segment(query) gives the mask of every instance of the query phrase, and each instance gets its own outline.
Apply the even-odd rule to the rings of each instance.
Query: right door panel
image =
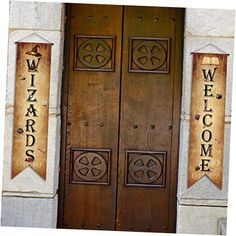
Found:
[[[177,165],[179,120],[181,81],[181,69],[182,27],[183,13],[182,9],[136,7],[124,7],[123,55],[122,72],[121,97],[120,138],[119,154],[117,219],[116,230],[124,230],[170,232],[175,232],[175,220]]]

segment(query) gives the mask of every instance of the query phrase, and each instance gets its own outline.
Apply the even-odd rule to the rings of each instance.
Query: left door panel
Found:
[[[63,174],[64,190],[62,225],[68,228],[103,229],[115,229],[116,205],[116,189],[119,123],[120,70],[121,52],[122,16],[122,6],[80,5],[69,5],[68,18],[70,19],[68,31],[69,38],[67,48],[68,46],[67,84],[66,119],[64,127],[66,130],[66,145],[64,151]]]

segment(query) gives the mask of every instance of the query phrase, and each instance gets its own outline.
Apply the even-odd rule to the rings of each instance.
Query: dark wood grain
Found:
[[[68,8],[68,15],[69,21],[67,31],[65,80],[63,84],[62,115],[63,120],[61,161],[59,215],[60,227],[71,228],[125,230],[160,232],[175,232],[176,210],[176,197],[178,154],[179,120],[181,95],[181,88],[183,21],[183,10],[170,8],[132,7],[70,4]],[[79,59],[77,53],[77,47],[85,45],[89,51],[90,45],[97,45],[93,39],[88,46],[83,40],[96,38],[101,39],[113,49],[109,36],[114,37],[114,64],[112,68],[112,59],[105,66],[97,67],[94,63],[89,69],[83,64],[83,60],[90,60],[90,57]],[[104,170],[103,157],[107,164],[107,173],[97,181],[86,181],[72,173],[74,166],[78,167],[80,160],[84,166],[92,160],[92,152],[101,162]],[[90,152],[84,160],[83,152]],[[142,53],[146,54],[138,61]],[[80,150],[76,154],[73,150]]]
[[[119,110],[120,55],[121,43],[122,13],[122,7],[116,7],[97,5],[79,5],[70,5],[70,31],[68,71],[69,80],[68,85],[67,123],[66,140],[66,149],[64,155],[65,160],[64,169],[65,182],[64,197],[64,215],[63,222],[66,227],[71,228],[102,229],[115,229],[116,197],[116,180],[118,140]],[[116,69],[114,72],[98,72],[90,70],[86,71],[82,71],[74,70],[74,60],[76,56],[75,50],[76,42],[75,44],[76,35],[97,37],[115,36],[114,57]],[[79,183],[75,184],[70,182],[70,178],[72,170],[72,162],[71,148],[90,149],[111,149],[110,164],[110,168],[106,170],[111,172],[108,185]]]
[[[175,108],[174,99],[180,100],[180,96],[175,98],[174,93],[176,89],[180,90],[181,78],[179,74],[176,79],[176,62],[179,58],[181,54],[177,54],[176,49],[181,46],[181,42],[176,40],[176,22],[182,21],[176,9],[160,8],[125,7],[124,12],[123,51],[122,83],[121,102],[121,122],[118,181],[118,203],[117,226],[118,230],[152,231],[163,232],[169,232],[173,231],[174,220],[169,223],[169,215],[170,207],[176,207],[170,204],[171,201],[175,201],[176,196],[174,191],[170,191],[176,187],[176,182],[171,183],[171,178],[177,179],[177,162],[176,164],[178,146],[173,146],[176,152],[173,156],[172,149],[173,138],[178,140],[178,136],[173,137],[174,133],[179,125],[178,117],[173,117],[173,111],[175,112],[179,109],[178,104]],[[154,151],[161,151],[167,152],[166,163],[167,163],[165,175],[166,181],[166,186],[161,188],[155,187],[151,188],[145,187],[128,187],[124,185],[124,176],[126,175],[125,164],[125,152],[127,149],[131,150]],[[153,74],[143,71],[143,73],[129,73],[127,69],[129,47],[128,40],[132,36],[166,38],[170,39],[170,51],[166,52],[170,55],[170,72],[165,74]],[[155,129],[151,129],[151,125],[155,125]],[[158,21],[152,20],[158,16]],[[134,129],[135,124],[139,127]],[[179,81],[178,85],[175,81]],[[172,177],[174,171],[174,177]]]

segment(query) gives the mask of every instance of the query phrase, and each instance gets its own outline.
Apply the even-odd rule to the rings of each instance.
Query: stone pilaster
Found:
[[[9,226],[38,227],[56,227],[57,213],[57,196],[59,168],[60,150],[60,111],[62,71],[63,62],[64,32],[64,16],[65,8],[64,4],[58,3],[30,2],[24,2],[10,1],[9,34],[8,57],[6,108],[5,141],[3,166],[3,184],[2,215],[2,226]],[[49,110],[48,144],[47,161],[47,174],[45,181],[30,168],[27,168],[11,180],[12,143],[13,137],[13,124],[16,64],[16,42],[34,33],[37,34],[49,41],[53,43],[51,59],[50,91]]]
[[[185,16],[184,50],[183,61],[183,80],[182,95],[181,126],[179,152],[179,170],[178,185],[177,228],[177,233],[184,233],[217,234],[217,226],[218,218],[226,217],[227,213],[228,177],[229,161],[231,114],[231,105],[233,70],[234,32],[234,10],[193,9],[186,9]],[[222,190],[218,189],[206,176],[201,179],[189,189],[187,188],[188,170],[189,146],[190,113],[191,99],[192,71],[192,52],[210,43],[213,44],[229,54],[228,58],[226,92],[225,128],[224,144],[223,185]]]

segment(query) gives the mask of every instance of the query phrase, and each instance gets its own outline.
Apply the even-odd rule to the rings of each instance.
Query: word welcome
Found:
[[[213,158],[213,143],[212,145],[213,134],[211,128],[213,124],[213,109],[209,104],[210,98],[211,100],[214,96],[212,92],[214,85],[215,80],[214,80],[216,73],[217,67],[215,67],[211,69],[202,69],[202,77],[204,81],[203,94],[204,98],[203,103],[203,116],[202,118],[203,130],[201,134],[201,138],[202,142],[200,146],[200,156],[201,157],[200,171],[211,171],[209,167],[209,161],[210,163],[212,156]]]

